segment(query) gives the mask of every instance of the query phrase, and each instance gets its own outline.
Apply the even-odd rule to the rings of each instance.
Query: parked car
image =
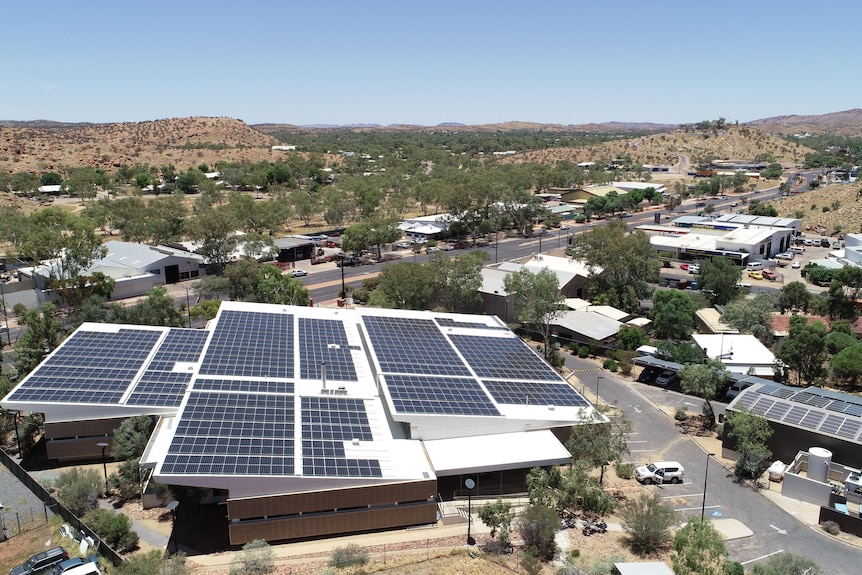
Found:
[[[305,270],[301,269],[294,269],[289,272],[290,276],[294,278],[307,276],[308,274],[309,273]]]
[[[763,277],[765,279],[773,281],[777,279],[777,275],[774,271],[770,270],[763,270],[761,273]]]
[[[691,264],[683,263],[679,266],[681,270],[688,270]]]
[[[839,241],[836,241],[832,243],[831,249],[836,250],[837,250],[841,249],[842,245],[841,244]]]
[[[685,473],[683,467],[679,462],[673,461],[660,461],[662,462],[648,463],[647,465],[636,468],[635,473],[635,477],[639,482],[660,484],[667,483],[675,484],[684,482]]]
[[[781,252],[783,253],[776,254],[775,257],[776,259],[791,260],[795,259],[795,254],[791,252]]]
[[[466,249],[467,247],[467,245],[465,243],[461,242],[457,242],[452,246],[456,249]]]
[[[730,207],[734,208],[738,206],[739,205],[738,202],[732,202],[730,205]]]
[[[541,236],[547,235],[548,234],[548,230],[544,229],[540,229],[536,234],[536,235]]]
[[[440,246],[440,250],[441,249],[444,251],[450,251],[454,250],[454,247],[452,245],[448,244],[443,244],[445,245]]]
[[[791,267],[795,269],[799,269],[801,267],[801,263],[798,261],[796,261],[792,263]]]
[[[58,575],[62,574],[71,575],[83,575],[87,574],[102,575],[97,566],[98,560],[96,555],[91,557],[75,557],[61,562],[51,569],[48,573],[51,575]]]
[[[401,241],[397,243],[396,244],[396,248],[401,249],[406,249],[410,248],[411,244],[410,242],[406,241]]]
[[[691,274],[699,274],[700,270],[700,269],[699,265],[692,265],[688,267],[688,272]]]
[[[664,387],[668,387],[677,380],[677,372],[670,369],[666,369],[657,376],[655,380],[655,384]]]
[[[660,369],[653,367],[645,367],[639,375],[636,380],[636,381],[644,383],[653,383],[660,373]]]
[[[814,246],[814,241],[810,239],[804,239],[803,242],[804,246]]]
[[[825,238],[822,238],[820,241],[820,246],[822,247],[829,248],[831,244],[829,239]]]
[[[439,248],[435,246],[429,246],[431,247],[426,247],[426,253],[429,254],[439,253]]]
[[[347,256],[340,259],[336,262],[336,267],[348,267],[355,266],[359,265],[359,260],[354,256]]]
[[[761,271],[755,271],[753,272],[748,272],[748,277],[749,277],[754,280],[762,280],[763,278],[763,272]]]
[[[45,571],[69,558],[68,554],[63,547],[56,547],[43,551],[34,555],[22,564],[12,568],[9,575],[34,575]]]

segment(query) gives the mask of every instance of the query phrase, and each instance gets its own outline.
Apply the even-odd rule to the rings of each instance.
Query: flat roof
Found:
[[[501,434],[485,435],[466,438],[459,438],[425,441],[424,445],[437,476],[448,476],[471,472],[487,472],[503,470],[529,462],[530,467],[569,463],[572,457],[568,451],[556,438],[550,430],[538,430]]]

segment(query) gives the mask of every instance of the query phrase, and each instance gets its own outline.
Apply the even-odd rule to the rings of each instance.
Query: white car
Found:
[[[794,261],[791,266],[792,268],[797,269],[801,268],[801,263],[798,261]]]
[[[699,265],[695,264],[696,265],[690,265],[688,268],[688,273],[693,274],[699,274],[700,270],[700,269]]]
[[[410,248],[410,242],[405,241],[401,241],[397,243],[396,244],[396,248],[401,249],[406,249]]]
[[[303,277],[308,275],[308,271],[301,269],[294,269],[289,272],[290,276],[295,278],[298,277]]]
[[[635,477],[639,482],[660,484],[667,483],[675,484],[683,482],[685,474],[683,466],[679,462],[671,461],[661,461],[663,462],[648,463],[647,465],[639,467],[635,470]]]
[[[569,226],[564,224],[562,225],[561,225],[559,229],[564,231],[569,229]]]

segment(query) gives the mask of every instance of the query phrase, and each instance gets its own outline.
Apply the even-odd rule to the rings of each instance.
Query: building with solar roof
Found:
[[[101,452],[97,444],[110,438],[122,419],[143,413],[161,416],[140,463],[160,483],[205,488],[210,500],[226,504],[230,543],[239,545],[254,539],[286,540],[435,523],[439,501],[461,495],[467,475],[476,481],[474,496],[523,491],[529,468],[569,462],[570,456],[562,443],[572,425],[605,420],[591,405],[496,317],[396,310],[299,307],[225,302],[206,330],[84,323],[1,401],[4,408],[44,413],[48,456],[57,460],[97,459]]]
[[[814,446],[828,449],[834,456],[834,460],[858,467],[862,457],[862,398],[815,387],[803,388],[791,387],[756,378],[749,379],[758,382],[743,390],[727,407],[728,411],[747,411],[759,413],[766,418],[774,432],[767,445],[775,458],[785,462],[793,461],[799,451],[807,451]],[[723,450],[735,451],[735,443],[724,433]]]

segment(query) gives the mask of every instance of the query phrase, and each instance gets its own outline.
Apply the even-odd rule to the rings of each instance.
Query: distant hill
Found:
[[[457,130],[461,132],[495,132],[521,130],[596,133],[658,133],[670,131],[676,128],[676,125],[660,124],[641,122],[610,122],[572,125],[536,123],[532,122],[513,121],[509,122],[479,125],[470,125],[454,122],[441,123],[435,126],[426,126],[409,124],[375,125],[370,124],[301,126],[290,124],[277,124],[273,123],[255,124],[250,127],[267,134],[307,132],[317,130],[382,131],[422,131]]]
[[[779,116],[752,121],[747,123],[747,125],[769,133],[792,135],[797,134],[832,134],[845,136],[862,137],[862,109],[856,109],[819,115],[795,115]]]

